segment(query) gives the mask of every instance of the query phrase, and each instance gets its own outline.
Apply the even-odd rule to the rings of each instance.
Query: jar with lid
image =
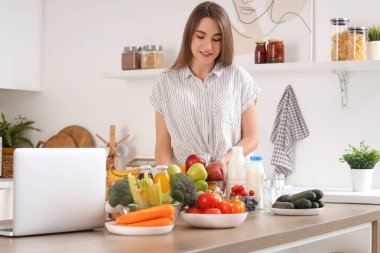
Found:
[[[168,166],[164,165],[160,165],[155,167],[157,172],[154,177],[154,182],[156,185],[159,181],[161,187],[162,193],[166,193],[170,191],[170,179],[169,175],[167,171]]]
[[[140,167],[140,171],[138,177],[139,179],[143,179],[146,171],[146,174],[147,172],[149,178],[153,179],[152,170],[151,166],[149,165],[141,165]]]
[[[256,41],[255,56],[255,64],[262,64],[267,63],[266,43],[266,42],[267,41]]]
[[[331,38],[331,60],[334,61],[343,61],[347,60],[347,51],[348,35],[348,31],[347,31],[350,20],[347,18],[331,18],[330,21],[333,27],[333,34]]]
[[[141,47],[133,46],[126,46],[128,47],[124,47],[124,51],[123,51],[121,60],[122,64],[122,70],[127,70],[140,69],[141,67]]]
[[[283,40],[277,39],[270,39],[272,40],[268,40],[267,51],[267,62],[270,63],[283,63],[284,61],[284,52],[285,46],[284,48]]]
[[[366,36],[367,28],[365,27],[349,27],[348,30],[348,55],[347,59],[350,60],[366,60]]]
[[[164,58],[163,49],[162,45],[145,45],[142,50],[141,67],[141,68],[146,69],[158,68],[162,68],[165,66],[165,62]]]

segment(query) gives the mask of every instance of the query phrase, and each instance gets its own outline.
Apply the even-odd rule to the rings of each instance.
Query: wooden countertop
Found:
[[[1,252],[13,253],[36,252],[40,253],[49,252],[59,253],[84,252],[102,253],[115,252],[129,252],[133,253],[146,252],[163,252],[167,253],[178,252],[247,252],[266,248],[307,238],[375,221],[380,220],[380,206],[372,205],[340,204],[327,204],[321,215],[311,216],[279,216],[259,211],[247,218],[246,222],[237,228],[227,229],[198,229],[189,227],[178,217],[174,229],[170,234],[153,236],[125,236],[109,234],[105,229],[101,229],[93,231],[13,238],[0,237]]]

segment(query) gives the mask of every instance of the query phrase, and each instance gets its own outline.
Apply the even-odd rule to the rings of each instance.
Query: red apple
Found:
[[[205,168],[208,174],[207,181],[223,181],[224,179],[224,174],[220,164],[219,164],[214,163],[210,164],[206,167]]]
[[[204,165],[202,166],[206,166],[206,163],[204,159],[198,155],[196,154],[193,154],[189,155],[186,159],[185,163],[186,171],[195,163],[200,163]]]

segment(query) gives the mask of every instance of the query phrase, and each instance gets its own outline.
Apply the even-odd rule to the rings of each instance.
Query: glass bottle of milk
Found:
[[[263,181],[265,177],[265,175],[262,156],[250,156],[250,158],[247,164],[247,169],[248,187],[247,191],[253,189],[255,193],[255,197],[257,197],[259,202],[258,207],[259,209],[263,209]]]
[[[231,190],[231,187],[235,185],[242,185],[246,189],[247,185],[246,162],[245,158],[243,154],[243,147],[241,146],[235,146],[233,147],[232,148],[232,155],[230,160],[227,166],[227,178],[226,195],[228,196]]]

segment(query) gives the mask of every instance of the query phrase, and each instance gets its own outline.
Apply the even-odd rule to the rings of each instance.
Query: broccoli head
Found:
[[[197,192],[196,187],[194,183],[189,177],[182,173],[179,173],[170,179],[170,183],[171,191],[172,198],[182,203],[183,203],[183,207],[187,206],[191,207],[196,205],[197,203]]]
[[[111,207],[115,207],[118,205],[127,206],[132,203],[134,203],[133,200],[129,185],[128,180],[122,179],[124,180],[119,180],[115,182],[115,183],[108,191],[108,201]]]

